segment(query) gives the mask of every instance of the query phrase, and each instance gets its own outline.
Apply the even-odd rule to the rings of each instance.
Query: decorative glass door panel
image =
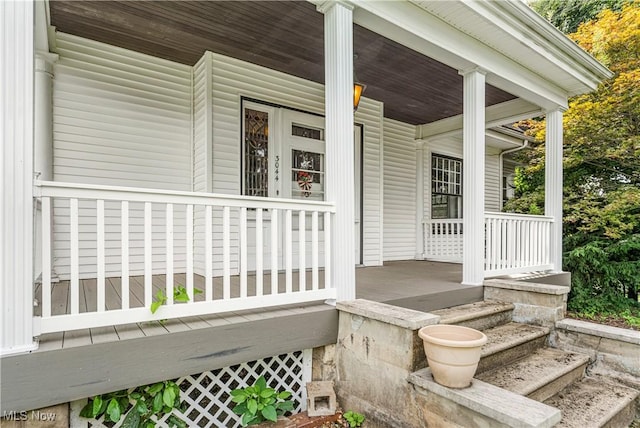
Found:
[[[291,154],[291,196],[296,199],[303,199],[319,201],[324,201],[325,164],[324,154],[320,153],[310,152],[296,149],[292,149]]]

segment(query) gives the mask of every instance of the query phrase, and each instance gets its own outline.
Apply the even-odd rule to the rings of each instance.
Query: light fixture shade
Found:
[[[366,89],[366,85],[363,84],[358,82],[354,79],[354,112],[357,111],[360,102],[361,96],[365,89]]]

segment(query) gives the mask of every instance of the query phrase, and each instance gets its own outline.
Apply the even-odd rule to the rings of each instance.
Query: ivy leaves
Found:
[[[287,400],[291,397],[291,393],[287,391],[277,392],[273,388],[268,388],[264,377],[260,376],[252,386],[231,391],[232,401],[237,405],[233,408],[233,412],[242,416],[241,420],[242,426],[252,425],[257,424],[266,420],[276,422],[278,416],[294,409],[292,400]]]
[[[171,427],[187,427],[186,423],[171,413],[176,409],[181,410],[182,404],[180,397],[180,389],[174,381],[167,381],[138,387],[131,390],[123,390],[112,393],[95,396],[89,402],[80,412],[80,416],[87,418],[99,418],[104,415],[105,421],[117,422],[124,416],[121,426],[123,428],[155,428],[155,421],[169,414],[167,421]]]
[[[173,290],[173,298],[174,302],[181,303],[185,303],[190,301],[190,298],[186,288],[182,285],[176,285]],[[158,309],[167,302],[167,297],[163,290],[159,290],[156,294],[152,303],[150,307],[152,314],[155,314]],[[203,293],[201,289],[193,288],[194,295]]]

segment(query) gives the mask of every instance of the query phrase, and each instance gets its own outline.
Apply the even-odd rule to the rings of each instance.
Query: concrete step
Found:
[[[571,385],[552,397],[543,402],[561,410],[562,414],[561,422],[555,427],[570,428],[598,428],[602,427],[613,428],[628,427],[633,420],[635,415],[639,391],[614,383],[586,377]]]
[[[567,352],[546,347],[537,349],[525,357],[510,364],[480,374],[475,377],[483,381],[538,401],[543,401],[551,397],[572,383],[582,378],[589,359],[588,355]]]
[[[454,324],[472,328],[479,330],[484,330],[511,322],[512,313],[514,308],[512,303],[482,301],[434,311],[430,313],[441,316],[440,324]]]
[[[510,323],[491,328],[484,331],[488,338],[487,344],[483,347],[477,373],[482,373],[500,366],[504,366],[512,362],[520,359],[530,354],[534,351],[544,346],[549,332],[549,328],[516,323]]]

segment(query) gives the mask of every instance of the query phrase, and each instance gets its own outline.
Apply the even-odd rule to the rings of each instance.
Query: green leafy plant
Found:
[[[293,402],[287,399],[292,395],[287,391],[277,392],[276,390],[267,387],[266,381],[263,376],[260,376],[253,385],[245,388],[241,388],[231,391],[232,401],[237,405],[233,408],[233,412],[241,416],[241,426],[254,425],[264,421],[269,421],[276,422],[278,416],[283,415],[285,412],[293,410]]]
[[[174,296],[174,302],[179,302],[184,303],[190,300],[187,290],[183,285],[176,285],[173,290]],[[167,301],[167,297],[163,290],[159,290],[156,294],[152,303],[150,309],[153,314],[158,310],[160,306],[164,305]],[[202,293],[202,289],[194,288],[194,295]]]
[[[360,427],[364,424],[365,417],[363,414],[352,411],[349,411],[343,414],[343,418],[349,423],[350,428],[353,428]]]
[[[157,383],[138,387],[131,390],[125,390],[94,396],[89,401],[80,412],[80,416],[87,418],[98,418],[104,415],[105,421],[117,422],[124,417],[121,428],[152,428],[156,426],[152,418],[158,419],[173,412],[175,408],[183,411],[180,396],[180,390],[177,384],[171,380]],[[167,421],[170,426],[182,428],[188,426],[185,422],[174,415],[170,415]]]

